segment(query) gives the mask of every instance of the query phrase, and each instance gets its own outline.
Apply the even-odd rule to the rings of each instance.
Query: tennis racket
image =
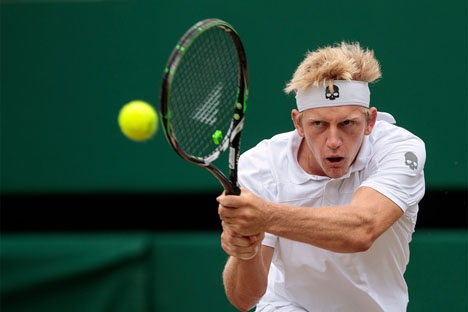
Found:
[[[160,106],[163,129],[169,143],[177,154],[188,162],[207,169],[218,179],[227,194],[236,195],[240,194],[237,176],[238,159],[240,154],[240,139],[243,128],[248,94],[248,77],[246,53],[240,38],[233,26],[221,19],[211,18],[200,21],[190,28],[180,39],[171,53],[164,70],[160,93]],[[221,155],[226,155],[228,150],[228,156],[222,165],[214,165]]]

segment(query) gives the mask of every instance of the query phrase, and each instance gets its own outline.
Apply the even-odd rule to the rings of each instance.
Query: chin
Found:
[[[326,170],[326,174],[328,177],[336,179],[341,177],[345,175],[347,171],[342,169],[343,168],[328,168],[330,169]]]

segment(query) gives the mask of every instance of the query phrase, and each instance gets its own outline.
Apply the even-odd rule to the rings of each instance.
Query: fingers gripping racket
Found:
[[[164,132],[168,141],[177,154],[188,162],[205,168],[217,178],[227,194],[239,195],[240,191],[237,179],[237,165],[240,152],[240,140],[244,122],[248,90],[248,76],[246,55],[239,35],[230,24],[222,20],[213,18],[200,21],[188,30],[180,39],[170,55],[164,71],[160,93],[160,107]],[[227,174],[223,173],[214,163],[221,155],[229,150]]]

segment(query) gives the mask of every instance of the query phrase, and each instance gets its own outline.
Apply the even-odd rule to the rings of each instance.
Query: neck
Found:
[[[307,146],[307,144],[303,138],[302,140],[299,147],[297,155],[297,160],[299,164],[299,165],[303,170],[309,174],[321,176],[325,176],[325,172],[322,170],[313,154],[312,154]]]

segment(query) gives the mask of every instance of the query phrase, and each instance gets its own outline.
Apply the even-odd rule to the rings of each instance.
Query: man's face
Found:
[[[365,135],[370,134],[375,123],[377,113],[375,108],[370,109],[370,119],[369,124],[361,106],[344,106],[308,109],[302,112],[303,116],[300,122],[298,118],[299,114],[295,109],[292,113],[293,120],[300,136],[304,138],[299,151],[298,158],[299,163],[307,173],[318,175],[325,176],[332,178],[338,178],[344,175],[353,163],[359,151]]]

